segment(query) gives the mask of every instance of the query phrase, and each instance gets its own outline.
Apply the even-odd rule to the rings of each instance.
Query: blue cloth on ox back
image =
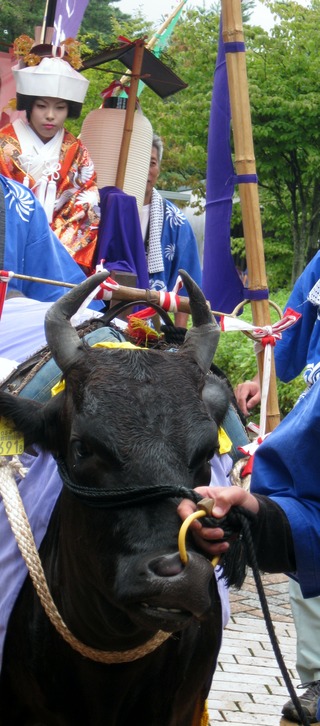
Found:
[[[293,536],[297,569],[296,573],[289,573],[299,582],[304,598],[320,596],[320,517],[319,472],[320,408],[320,380],[318,380],[297,403],[292,410],[263,442],[255,453],[250,492],[267,495],[283,509],[289,521]]]
[[[52,388],[58,383],[61,378],[61,371],[52,358],[47,362],[41,368],[27,384],[23,388],[20,393],[20,397],[31,398],[39,402],[44,403],[50,399]],[[124,341],[122,334],[108,327],[101,327],[84,336],[87,343],[92,346],[97,343],[108,341]]]
[[[245,455],[238,450],[238,447],[242,447],[249,443],[249,440],[245,428],[242,423],[239,415],[232,404],[230,403],[226,414],[222,423],[222,428],[224,429],[230,440],[232,445],[229,453],[234,463],[245,456]]]

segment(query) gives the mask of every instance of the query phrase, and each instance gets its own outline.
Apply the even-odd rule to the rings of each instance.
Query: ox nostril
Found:
[[[173,577],[178,575],[184,570],[184,566],[182,562],[178,553],[173,555],[164,556],[157,558],[149,563],[149,569],[156,575],[160,577]]]

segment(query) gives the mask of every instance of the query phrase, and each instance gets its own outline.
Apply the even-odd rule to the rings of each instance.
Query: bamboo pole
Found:
[[[118,285],[117,287],[110,289],[112,300],[134,303],[138,301],[143,301],[147,305],[154,302],[161,306],[160,295],[159,291],[147,289],[142,289]],[[58,281],[51,279],[49,279],[10,272],[10,277],[6,280],[8,281],[12,278],[45,284],[53,285],[68,288],[73,288],[77,286],[77,284]],[[178,296],[179,304],[179,311],[191,313],[190,305],[188,297]],[[210,307],[209,301],[208,306]]]
[[[150,50],[154,50],[153,49],[162,33],[167,29],[171,22],[174,18],[179,12],[188,0],[181,0],[181,2],[176,6],[172,12],[163,23],[160,27],[158,31],[152,37],[148,42],[146,47]]]
[[[237,175],[256,175],[256,168],[253,143],[250,107],[245,55],[244,51],[226,52],[226,61],[234,142],[235,158],[235,167]],[[248,273],[248,289],[254,291],[267,291],[268,287],[267,282],[265,264],[263,240],[257,183],[250,183],[246,182],[239,184],[239,192],[242,214]],[[221,0],[222,14],[222,31],[224,43],[244,43],[244,39],[241,10],[241,0]],[[278,425],[280,418],[277,393],[274,358],[272,355],[272,363],[267,408],[266,431],[271,431]],[[270,324],[270,308],[267,299],[251,301],[253,325],[262,326]],[[263,352],[257,356],[259,376],[261,382],[263,373]]]
[[[139,300],[148,305],[152,302],[156,303],[161,307],[163,307],[161,303],[161,295],[160,291],[148,289],[136,288],[130,286],[120,285],[118,282],[115,287],[110,287],[110,291],[112,300],[119,301],[137,303]],[[10,272],[8,277],[8,273],[4,276],[0,269],[0,282],[9,282],[11,278],[14,278],[31,282],[35,282],[43,284],[47,284],[71,289],[79,285],[76,283],[72,283],[18,273]],[[177,295],[179,311],[191,314],[190,302],[188,297]],[[214,316],[221,316],[233,318],[236,316],[236,310],[228,314],[221,311],[211,310],[210,302],[206,300],[207,305],[209,309]],[[279,313],[279,308],[273,302],[273,305]],[[250,338],[250,333],[246,333]]]
[[[38,42],[42,44],[43,43],[45,42],[45,36],[47,23],[47,19],[49,6],[49,0],[46,0],[44,13],[43,20],[41,28],[40,37]]]
[[[119,157],[115,185],[115,186],[123,190],[127,162],[131,137],[133,128],[134,116],[137,96],[138,84],[140,79],[143,56],[145,45],[143,38],[136,41],[135,48],[131,79],[128,97],[125,119]]]

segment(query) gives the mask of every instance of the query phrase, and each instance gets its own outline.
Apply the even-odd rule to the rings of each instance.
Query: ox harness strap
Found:
[[[194,490],[177,485],[162,485],[150,487],[132,488],[119,489],[113,490],[88,486],[82,486],[73,482],[69,475],[64,461],[60,457],[57,461],[58,470],[64,486],[77,497],[86,502],[89,506],[113,508],[121,504],[121,506],[132,506],[157,499],[170,497],[191,499],[196,504],[201,498]]]

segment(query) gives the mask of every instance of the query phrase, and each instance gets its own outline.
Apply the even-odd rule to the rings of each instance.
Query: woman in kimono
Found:
[[[0,172],[5,176],[15,180],[30,188],[44,207],[51,228],[74,259],[88,274],[91,270],[99,223],[99,196],[93,163],[85,146],[63,127],[66,118],[77,118],[80,114],[89,83],[72,65],[79,67],[81,62],[77,53],[77,46],[74,42],[59,49],[47,44],[30,47],[33,41],[26,36],[21,36],[14,44],[15,54],[23,58],[13,69],[16,86],[17,110],[26,110],[26,120],[20,118],[0,129]]]

